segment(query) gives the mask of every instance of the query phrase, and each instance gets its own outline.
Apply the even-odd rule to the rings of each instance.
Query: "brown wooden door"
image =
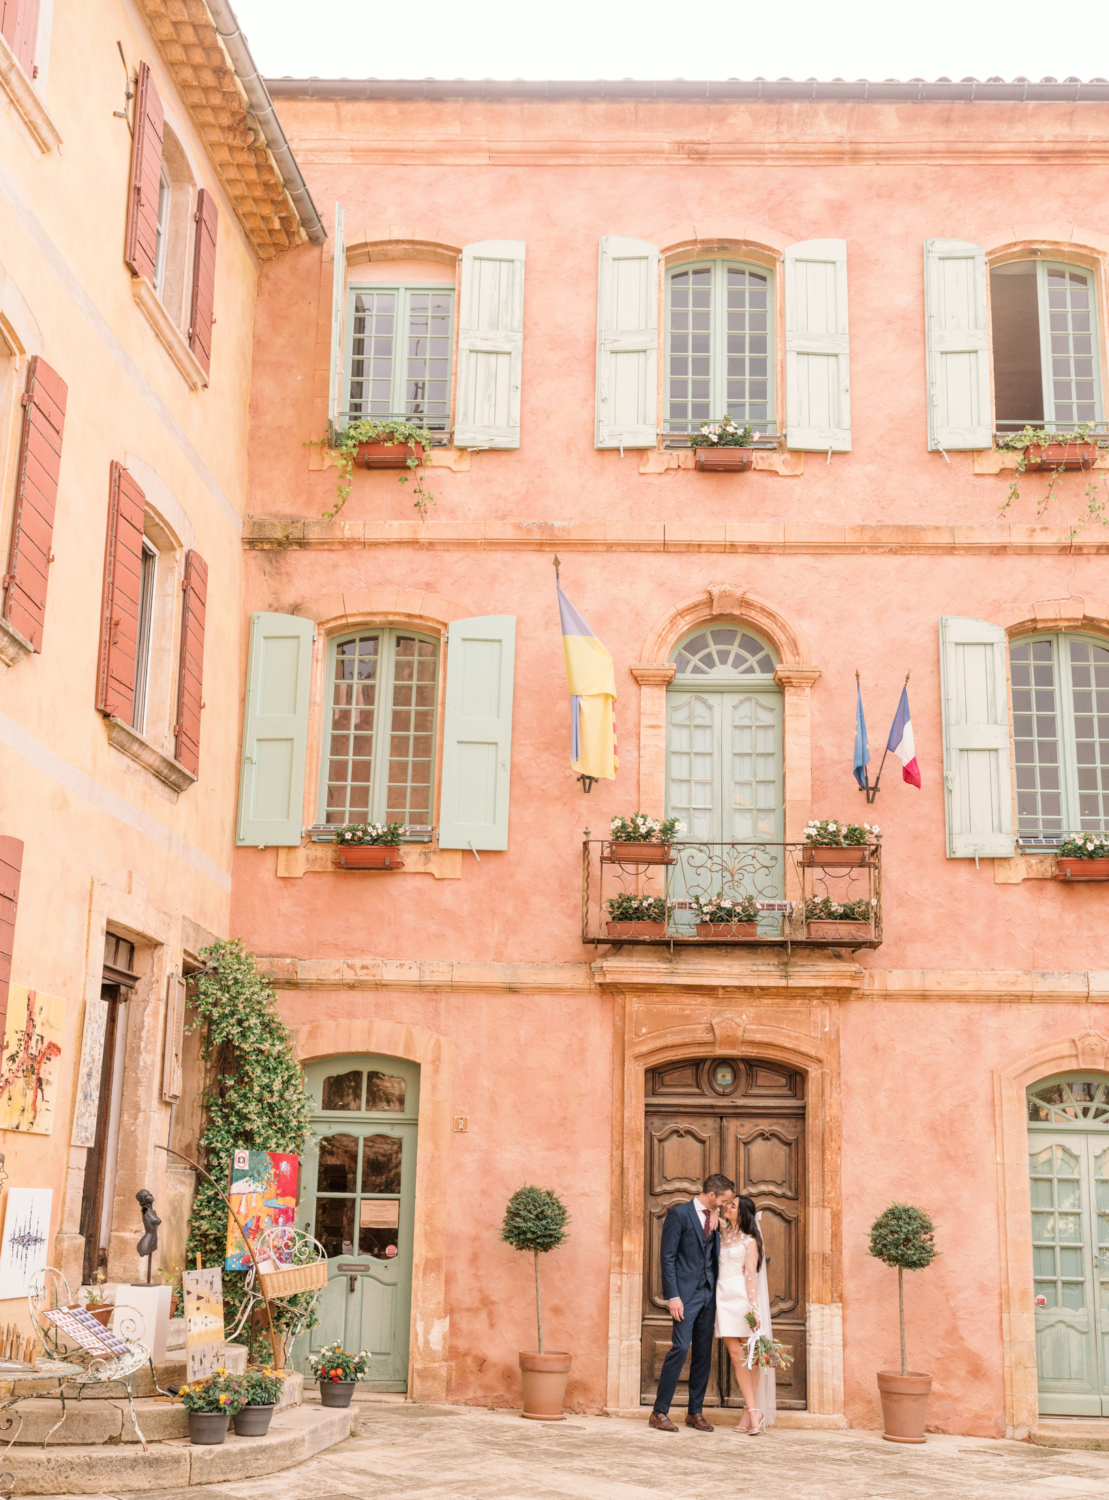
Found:
[[[646,1213],[641,1400],[652,1402],[663,1360],[670,1346],[672,1325],[662,1293],[659,1254],[662,1224],[669,1207],[694,1195],[709,1172],[724,1171],[762,1210],[774,1336],[794,1349],[794,1367],[778,1376],[778,1406],[803,1409],[806,1402],[805,1368],[804,1075],[758,1060],[714,1059],[686,1061],[649,1071],[646,1081]],[[705,1404],[741,1405],[725,1349],[719,1344]],[[680,1405],[687,1395],[683,1378],[674,1400]]]

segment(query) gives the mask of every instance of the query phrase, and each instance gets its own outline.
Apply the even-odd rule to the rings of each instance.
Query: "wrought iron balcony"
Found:
[[[749,945],[874,948],[882,942],[881,845],[829,850],[802,843],[709,842],[677,841],[652,858],[636,852],[635,846],[586,837],[582,844],[582,941],[592,945],[630,943],[674,946]],[[757,921],[727,930],[718,924],[705,935],[698,935],[697,901],[717,897],[738,902],[751,897],[757,904]],[[654,908],[653,931],[642,931],[638,922],[614,919],[609,903],[623,897],[665,903]]]

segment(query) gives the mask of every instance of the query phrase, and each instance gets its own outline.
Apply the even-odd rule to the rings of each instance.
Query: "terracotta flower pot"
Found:
[[[750,447],[722,447],[712,445],[695,448],[695,466],[698,470],[710,472],[747,472],[753,468],[755,450]]]
[[[235,1415],[233,1422],[235,1433],[239,1436],[263,1436],[267,1433],[275,1407],[275,1403],[264,1405],[249,1405],[244,1407]]]
[[[401,469],[407,467],[410,455],[421,463],[425,450],[421,444],[416,443],[376,441],[372,443],[358,444],[356,465],[369,469]]]
[[[319,1384],[321,1403],[324,1407],[345,1408],[350,1406],[356,1383],[355,1381],[330,1380],[321,1378]]]
[[[887,1440],[900,1443],[919,1444],[926,1442],[925,1431],[927,1409],[932,1383],[932,1375],[910,1372],[904,1376],[897,1372],[881,1371],[876,1375],[882,1403],[884,1426],[883,1437]]]
[[[802,853],[802,863],[811,866],[864,866],[871,862],[871,848],[865,845],[851,846],[828,846],[812,845],[805,848]]]
[[[726,923],[698,922],[696,926],[696,937],[706,939],[723,939],[727,938],[748,939],[758,937],[758,921]]]
[[[866,942],[871,936],[870,922],[850,920],[831,920],[819,919],[806,921],[806,933],[809,940],[848,943],[861,940]]]
[[[572,1357],[569,1353],[554,1353],[520,1352],[519,1357],[523,1389],[523,1416],[531,1420],[550,1421],[564,1420],[562,1408]]]
[[[86,1307],[86,1311],[104,1327],[108,1327],[115,1309],[113,1304],[105,1304],[101,1306]]]
[[[1029,445],[1023,449],[1026,473],[1048,470],[1089,470],[1098,457],[1098,446],[1096,442],[1051,442],[1044,445]]]
[[[641,921],[607,921],[607,935],[612,938],[623,939],[641,937],[666,937],[667,922]]]
[[[659,843],[614,841],[609,844],[602,857],[605,862],[636,865],[645,864],[672,863],[670,843]]]
[[[224,1443],[230,1418],[226,1411],[209,1412],[195,1411],[188,1413],[190,1442],[195,1445],[216,1445]]]
[[[344,869],[375,870],[397,870],[405,867],[399,846],[371,845],[340,846],[336,866]]]
[[[1054,880],[1066,882],[1102,882],[1109,881],[1109,858],[1085,859],[1062,857],[1056,860]]]

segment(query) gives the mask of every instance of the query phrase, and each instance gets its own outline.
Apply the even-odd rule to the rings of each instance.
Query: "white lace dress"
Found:
[[[727,1239],[722,1232],[717,1281],[715,1335],[719,1337],[735,1337],[748,1338],[752,1331],[745,1315],[750,1311],[758,1312],[757,1276],[756,1272],[758,1256],[757,1243],[753,1238],[740,1233]]]

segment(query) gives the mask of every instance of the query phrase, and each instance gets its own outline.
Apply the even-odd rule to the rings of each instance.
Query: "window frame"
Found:
[[[157,608],[157,582],[159,550],[153,541],[144,533],[141,545],[139,599],[139,607],[136,625],[136,659],[132,722],[132,728],[145,737],[153,644],[155,615]]]
[[[727,412],[727,270],[737,269],[765,276],[768,284],[767,313],[767,417],[758,421],[745,417],[739,426],[748,422],[765,436],[779,437],[778,406],[779,313],[777,266],[737,256],[710,256],[665,263],[663,269],[662,285],[663,317],[661,321],[662,403],[660,434],[664,441],[693,436],[704,420],[719,422]],[[712,301],[710,406],[715,412],[708,418],[670,418],[672,313],[671,288],[673,275],[705,268],[712,268]],[[685,429],[670,423],[687,421]]]
[[[1099,283],[1103,280],[1099,266],[1079,260],[1066,261],[1030,253],[1027,248],[1018,253],[1006,255],[1004,259],[987,258],[987,281],[990,287],[989,330],[990,375],[993,431],[999,434],[1018,434],[1024,425],[1037,426],[1036,418],[1000,418],[997,413],[997,391],[992,296],[992,274],[1008,264],[1031,263],[1036,267],[1037,315],[1039,334],[1041,392],[1044,415],[1040,425],[1046,431],[1072,431],[1082,425],[1078,419],[1063,422],[1055,416],[1054,382],[1051,364],[1052,359],[1048,278],[1049,270],[1083,272],[1089,279],[1095,417],[1090,426],[1095,431],[1105,430],[1108,425],[1103,395],[1105,388],[1102,376],[1102,365],[1107,346],[1103,331]]]
[[[167,251],[171,219],[173,188],[170,176],[166,166],[164,148],[160,167],[159,184],[159,199],[157,212],[155,258],[152,288],[161,301],[166,288],[166,269]]]
[[[398,296],[404,335],[397,335],[408,341],[411,310],[411,295],[421,293],[449,295],[446,412],[443,417],[426,418],[430,431],[447,437],[453,431],[454,423],[458,289],[455,281],[421,281],[348,282],[346,289],[347,302],[344,333],[343,370],[339,417],[340,426],[359,420],[419,422],[418,415],[406,412],[407,346],[400,359],[395,346],[390,381],[390,413],[355,412],[351,410],[351,384],[357,296],[369,293],[394,292]],[[370,405],[369,396],[363,398],[363,405]]]

